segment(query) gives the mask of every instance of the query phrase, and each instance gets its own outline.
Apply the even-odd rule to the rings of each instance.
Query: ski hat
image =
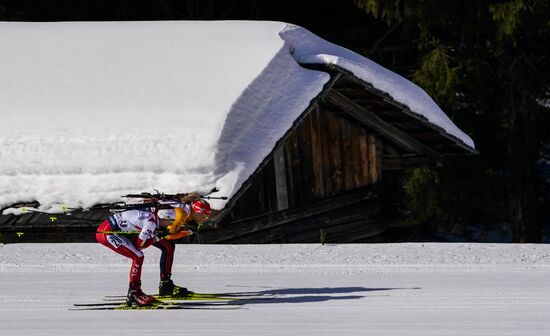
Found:
[[[210,204],[206,201],[202,199],[201,199],[194,201],[191,206],[193,211],[194,212],[208,217],[211,213],[212,212]]]

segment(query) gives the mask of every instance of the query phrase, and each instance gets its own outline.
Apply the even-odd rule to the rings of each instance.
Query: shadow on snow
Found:
[[[347,300],[360,299],[368,296],[360,294],[362,293],[383,292],[398,290],[416,290],[420,289],[419,287],[403,288],[378,288],[356,287],[323,287],[321,288],[289,288],[273,289],[249,292],[233,292],[223,293],[223,295],[236,297],[243,296],[243,297],[230,302],[238,304],[263,304],[286,303],[296,303],[319,302],[337,300]],[[260,298],[248,299],[245,296],[253,296],[258,295]],[[261,298],[262,295],[267,297]],[[343,294],[351,294],[349,295],[341,295]]]

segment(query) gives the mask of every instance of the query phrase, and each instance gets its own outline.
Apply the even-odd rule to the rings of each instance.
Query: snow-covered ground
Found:
[[[252,301],[235,310],[69,311],[73,303],[98,302],[106,295],[124,294],[127,286],[128,261],[97,244],[17,244],[0,246],[0,335],[330,335],[550,335],[550,245],[460,244],[273,245],[178,245],[174,273],[175,281],[199,292],[253,292],[274,293],[275,297],[265,301]],[[158,250],[151,248],[146,251],[143,279],[145,291],[154,292],[158,280],[157,265],[159,257]]]

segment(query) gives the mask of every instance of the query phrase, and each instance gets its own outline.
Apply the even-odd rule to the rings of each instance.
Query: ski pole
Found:
[[[229,197],[223,196],[218,196],[220,197],[214,196],[201,196],[201,198],[206,199],[214,199],[227,200],[228,198]]]
[[[109,234],[138,234],[142,232],[140,231],[134,230],[136,231],[96,231],[96,233]]]

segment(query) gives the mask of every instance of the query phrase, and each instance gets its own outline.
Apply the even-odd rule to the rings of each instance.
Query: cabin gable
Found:
[[[322,68],[332,74],[332,79],[277,145],[271,153],[217,217],[215,224],[216,230],[206,235],[208,241],[237,243],[272,242],[319,242],[319,231],[331,232],[331,242],[360,242],[380,239],[380,234],[401,222],[404,216],[403,170],[412,167],[431,167],[441,165],[446,155],[461,155],[471,153],[472,149],[417,114],[361,81],[350,73],[332,66]]]

